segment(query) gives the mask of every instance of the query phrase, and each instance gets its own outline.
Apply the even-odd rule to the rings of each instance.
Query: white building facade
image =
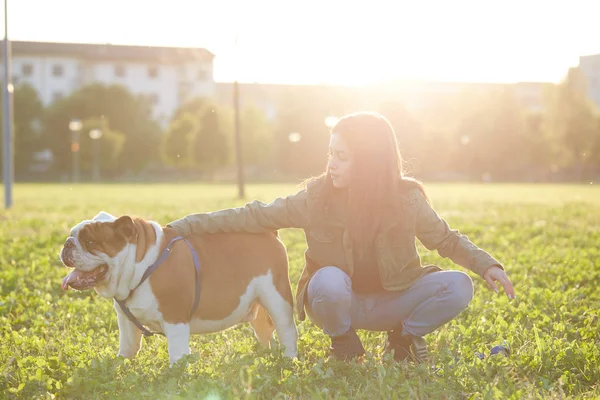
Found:
[[[46,106],[57,100],[70,94],[84,86],[96,83],[107,85],[122,85],[134,94],[148,97],[152,101],[154,118],[163,126],[167,124],[173,114],[185,101],[197,96],[213,97],[215,93],[215,83],[213,77],[213,54],[203,48],[182,48],[66,43],[32,42],[12,41],[12,76],[14,86],[27,82],[36,89],[42,102]]]
[[[594,54],[596,55],[581,56],[579,59],[579,68],[586,78],[587,82],[587,95],[593,100],[596,105],[600,106],[600,54]]]

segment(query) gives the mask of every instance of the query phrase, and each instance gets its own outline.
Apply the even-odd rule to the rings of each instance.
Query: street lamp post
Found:
[[[235,138],[236,160],[237,167],[238,187],[238,197],[242,200],[245,196],[244,173],[243,163],[242,146],[242,142],[240,128],[240,111],[239,90],[237,78],[234,82],[234,102],[235,124]]]
[[[4,0],[4,31],[5,35],[4,40],[4,73],[2,97],[3,103],[3,109],[2,113],[3,119],[2,129],[3,133],[3,148],[2,152],[3,166],[4,198],[4,205],[7,210],[12,206],[12,186],[14,179],[14,149],[13,126],[13,86],[11,82],[11,46],[8,36],[8,21],[7,6],[8,0]]]
[[[240,110],[239,88],[238,81],[239,61],[238,54],[239,51],[238,46],[238,37],[236,34],[234,46],[236,70],[235,79],[233,85],[234,118],[234,123],[235,133],[234,135],[235,143],[236,163],[237,169],[238,197],[242,200],[245,196],[245,190],[244,173],[242,149]]]
[[[71,142],[72,164],[72,182],[79,182],[80,171],[79,168],[79,152],[80,148],[79,137],[79,133],[82,128],[82,122],[78,119],[72,119],[69,124],[69,129],[71,132]]]
[[[89,131],[89,136],[92,140],[92,178],[94,182],[98,182],[100,177],[99,158],[99,140],[102,136],[103,132],[99,129],[93,129]]]

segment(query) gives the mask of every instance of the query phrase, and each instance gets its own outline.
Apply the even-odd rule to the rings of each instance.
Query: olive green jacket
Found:
[[[305,189],[284,198],[278,198],[268,204],[258,201],[251,202],[242,207],[207,213],[193,214],[167,224],[180,235],[210,233],[242,232],[257,233],[286,228],[302,228],[305,232],[307,247],[305,255],[306,263],[298,284],[296,303],[299,319],[304,320],[304,299],[309,280],[318,269],[324,266],[336,266],[353,276],[353,246],[342,214],[322,213],[324,179],[320,178],[309,183]],[[377,260],[382,285],[386,290],[399,291],[407,289],[424,274],[441,270],[436,266],[422,266],[416,245],[416,237],[428,249],[437,250],[440,256],[449,258],[454,262],[481,275],[491,266],[502,267],[500,263],[483,250],[475,246],[467,237],[452,229],[432,208],[422,191],[414,185],[400,192],[395,200],[384,206],[389,216],[383,223],[375,240]]]

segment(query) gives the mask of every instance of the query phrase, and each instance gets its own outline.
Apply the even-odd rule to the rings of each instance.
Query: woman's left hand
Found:
[[[483,275],[483,279],[488,283],[489,287],[497,293],[498,293],[498,288],[494,281],[498,281],[502,286],[509,299],[516,299],[515,292],[513,286],[506,273],[502,268],[496,266],[492,266],[485,271]]]

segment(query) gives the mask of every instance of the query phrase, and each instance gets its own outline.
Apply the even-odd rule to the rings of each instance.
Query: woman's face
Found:
[[[352,155],[345,141],[337,133],[332,133],[330,138],[329,153],[328,172],[332,180],[334,187],[339,188],[344,188],[348,186],[350,181],[350,170],[352,159]]]

